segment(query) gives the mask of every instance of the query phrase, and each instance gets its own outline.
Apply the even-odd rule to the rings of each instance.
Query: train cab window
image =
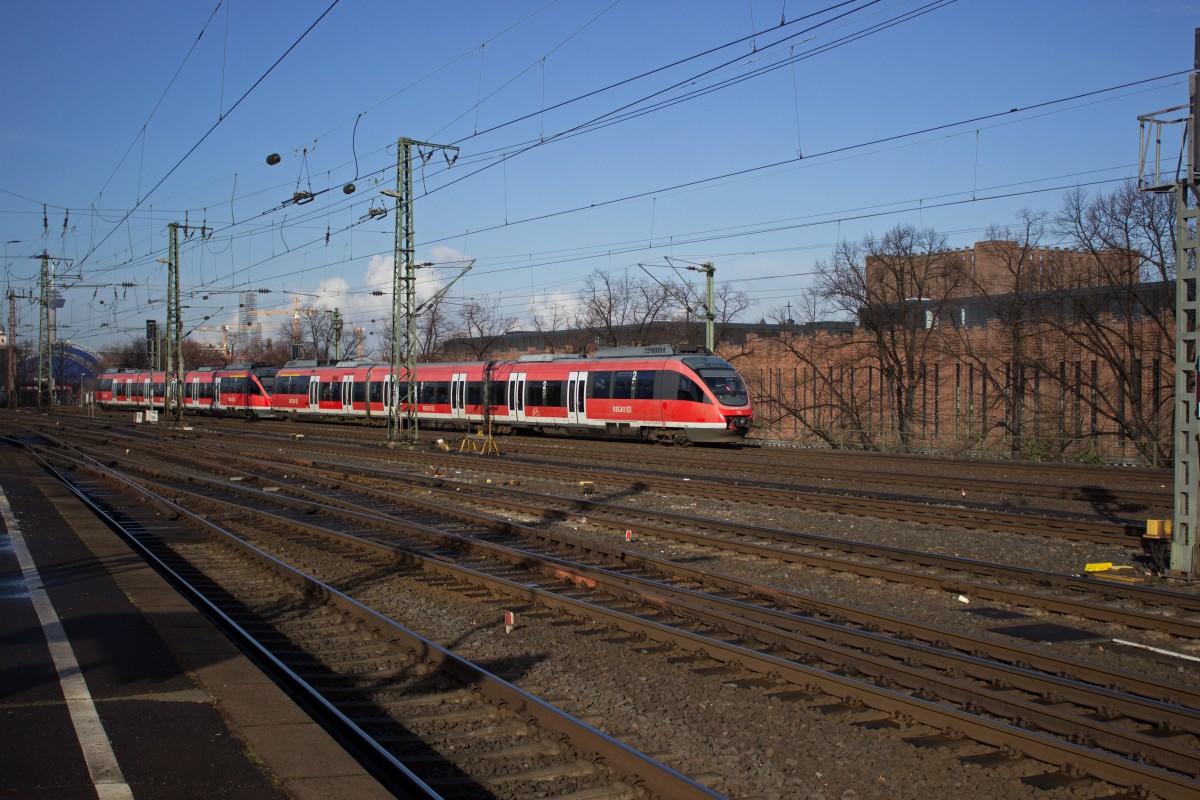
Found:
[[[680,374],[678,383],[677,400],[699,402],[706,402],[706,398],[703,392],[699,386],[687,376]]]
[[[727,370],[700,370],[698,374],[716,398],[719,403],[728,406],[744,406],[748,404],[749,400],[747,388],[739,375],[733,369]]]
[[[613,373],[608,371],[594,371],[589,373],[587,387],[587,398],[610,398],[612,389]]]

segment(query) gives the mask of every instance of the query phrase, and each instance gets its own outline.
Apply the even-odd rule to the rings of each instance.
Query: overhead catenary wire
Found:
[[[143,197],[139,197],[131,210],[135,210],[165,182],[200,146],[243,101],[251,94],[336,6],[341,0],[334,0],[321,14],[230,107],[178,160]],[[118,222],[116,226],[88,251],[81,260],[81,263],[86,261],[112,234],[128,217],[128,213]]]
[[[297,215],[288,219],[287,226],[289,232],[294,230],[294,227],[297,223],[304,224],[302,219]],[[328,204],[323,207],[322,213],[327,214],[331,208],[342,208],[346,205],[336,205]],[[227,246],[232,246],[234,240],[233,236],[226,239]],[[137,244],[139,248],[145,245],[146,239],[139,239]],[[629,203],[637,200],[640,195],[635,195],[628,198]],[[245,230],[254,231],[262,229],[260,228],[247,227]],[[655,194],[665,191],[661,188],[652,190]],[[476,229],[471,233],[478,233],[483,232],[487,229]],[[622,202],[627,198],[619,198],[611,202]],[[687,183],[684,190],[690,189],[692,185]],[[299,250],[305,245],[297,245],[294,249]],[[719,176],[717,177],[710,180],[721,180],[723,176]],[[356,174],[358,170],[357,165],[357,153],[355,153],[356,157]],[[767,165],[761,168],[769,169],[771,165]],[[519,224],[519,220],[518,220],[510,224]],[[932,208],[935,206],[927,205],[926,208]],[[456,233],[455,236],[461,236],[461,233]],[[352,228],[348,227],[343,230],[349,230]],[[670,187],[668,187],[666,191],[671,191]],[[161,214],[159,218],[165,218]],[[290,236],[287,238],[291,239],[294,237]],[[360,117],[355,120],[357,126],[357,121]],[[443,240],[434,240],[437,241],[445,241]],[[236,196],[236,189],[234,193]],[[238,230],[242,230],[240,227]],[[593,206],[588,206],[589,208]]]

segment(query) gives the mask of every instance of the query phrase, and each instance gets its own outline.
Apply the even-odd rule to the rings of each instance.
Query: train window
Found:
[[[374,403],[383,403],[383,383],[380,381],[372,381],[368,383],[367,392],[368,398],[367,402]]]
[[[699,386],[687,376],[680,374],[679,379],[677,395],[677,400],[685,401],[702,402],[706,400],[705,396]]]
[[[165,382],[157,382],[152,385],[152,393],[154,397],[165,397]]]
[[[637,371],[618,371],[614,373],[614,377],[612,397],[615,399],[632,399],[634,383],[637,377]]]
[[[637,371],[633,395],[634,399],[643,399],[647,400],[654,399],[655,387],[657,371],[651,370]]]
[[[356,381],[353,385],[352,396],[352,401],[355,403],[362,403],[366,402],[366,397],[367,387],[365,382],[360,382]]]
[[[450,404],[450,383],[446,381],[433,382],[435,403],[445,405]]]
[[[338,383],[331,382],[319,383],[319,399],[322,401],[336,401],[340,400],[338,387]]]
[[[96,384],[96,392],[106,392],[112,390],[112,379],[99,379]]]
[[[554,407],[565,407],[563,396],[563,381],[547,381],[543,383],[543,405]]]
[[[488,395],[488,405],[501,406],[507,404],[506,396],[507,386],[507,382],[493,382],[489,384]]]
[[[610,398],[611,394],[613,373],[608,371],[594,371],[589,373],[586,397],[591,398]]]
[[[482,385],[478,382],[468,382],[466,388],[466,405],[480,405],[482,402]]]

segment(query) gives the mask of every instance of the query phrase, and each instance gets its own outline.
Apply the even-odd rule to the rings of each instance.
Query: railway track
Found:
[[[538,544],[519,547],[477,520],[447,519],[427,508],[422,525],[411,522],[411,507],[401,516],[378,507],[395,503],[377,496],[368,504],[348,491],[322,491],[315,497],[246,486],[251,481],[216,480],[192,474],[171,476],[158,490],[223,516],[262,519],[258,525],[296,529],[308,548],[329,548],[353,538],[356,546],[376,549],[377,558],[395,558],[397,547],[427,570],[526,599],[532,596],[544,607],[596,619],[645,640],[666,641],[749,686],[755,681],[784,682],[813,702],[884,714],[870,724],[897,725],[896,719],[909,719],[955,734],[948,738],[915,737],[915,743],[943,746],[949,742],[986,744],[992,751],[973,754],[981,764],[1013,751],[1059,767],[1055,780],[1076,772],[1123,786],[1149,786],[1166,798],[1197,790],[1193,749],[1198,726],[1189,707],[1151,698],[1133,702],[1126,685],[1118,692],[1046,675],[1009,654],[955,652],[951,645],[902,644],[900,632],[879,633],[799,617],[794,613],[797,597],[755,586],[576,543],[551,545],[557,551],[587,553],[585,559],[540,551],[550,543],[524,532]],[[161,465],[143,468],[163,479],[171,471]],[[1137,691],[1151,696],[1160,689],[1146,687]],[[470,532],[452,530],[465,524],[474,526]],[[1129,760],[1149,767],[1130,770]],[[510,522],[505,537],[517,537]]]
[[[736,553],[863,577],[922,586],[937,592],[961,594],[981,600],[1057,614],[1200,640],[1200,595],[1134,585],[1116,585],[1106,580],[990,563],[956,557],[674,513],[658,512],[579,497],[566,497],[508,487],[499,488],[422,475],[406,474],[402,485],[407,493],[414,485],[437,496],[426,499],[386,493],[398,487],[394,471],[322,459],[320,464],[281,453],[272,454],[278,465],[265,464],[259,452],[225,450],[219,461],[193,453],[192,459],[205,462],[213,471],[243,470],[242,476],[260,482],[273,482],[284,488],[301,477],[308,486],[320,486],[324,495],[308,491],[307,498],[330,497],[347,489],[369,495],[372,487],[380,487],[384,496],[426,513],[444,513],[468,500],[483,504],[491,514],[522,515],[531,520],[584,519],[615,532],[637,529],[638,534],[728,553]],[[461,514],[479,524],[479,515]]]
[[[1103,470],[1078,466],[1016,463],[997,464],[968,461],[828,451],[779,452],[761,448],[690,449],[681,453],[655,452],[653,460],[656,467],[673,474],[704,472],[771,474],[773,480],[790,482],[807,481],[814,491],[830,483],[886,485],[942,491],[950,495],[962,492],[971,496],[996,495],[1025,498],[1035,497],[1117,509],[1169,509],[1173,502],[1173,475],[1159,470]],[[629,444],[606,442],[577,442],[549,444],[523,437],[510,437],[503,442],[506,453],[519,454],[521,458],[555,461],[610,463],[628,459],[632,453]],[[979,473],[1003,474],[1009,477],[986,477]],[[931,472],[931,465],[952,475]]]
[[[804,491],[776,483],[733,482],[727,479],[713,480],[687,476],[660,476],[639,466],[607,470],[596,466],[580,467],[557,462],[549,465],[506,458],[491,462],[493,469],[508,476],[576,483],[587,481],[636,490],[701,497],[713,502],[743,503],[750,502],[772,507],[944,525],[1141,548],[1145,525],[1142,521],[1095,515],[1040,513],[998,505],[943,501],[931,502],[924,498],[883,497],[878,495]],[[241,426],[232,435],[213,429],[218,436],[232,436],[254,442],[256,448],[283,447],[310,458],[370,460],[394,468],[397,464],[422,469],[433,463],[449,469],[481,469],[481,456],[443,451],[429,447],[395,449],[347,444],[339,440],[264,430],[265,425]],[[124,426],[111,429],[114,436],[134,426]],[[304,430],[330,427],[305,425]]]
[[[409,795],[425,798],[526,798],[532,796],[572,798],[720,798],[719,794],[418,635],[309,574],[273,556],[163,494],[124,479],[84,458],[65,464],[75,475],[57,474],[191,598],[202,606],[245,646],[395,787]],[[129,514],[130,494],[160,513]],[[47,462],[65,462],[61,452],[47,453],[28,441],[24,444]]]

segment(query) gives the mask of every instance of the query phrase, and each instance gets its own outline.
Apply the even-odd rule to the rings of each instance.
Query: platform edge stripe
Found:
[[[67,635],[45,589],[4,490],[0,485],[0,514],[8,531],[33,606],[40,622],[59,680],[61,689],[92,781],[100,800],[133,800],[133,794],[123,775]]]

